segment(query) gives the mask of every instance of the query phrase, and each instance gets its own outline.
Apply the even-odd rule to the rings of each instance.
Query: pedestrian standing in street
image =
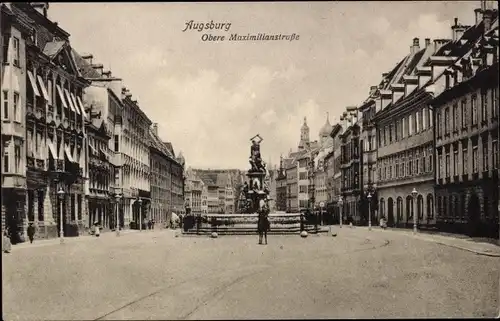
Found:
[[[147,223],[148,229],[151,230],[152,226],[152,222],[150,219]]]
[[[3,252],[6,253],[10,253],[12,244],[11,246],[10,234],[8,230],[6,229],[3,234]]]
[[[95,235],[96,237],[100,237],[100,228],[98,223],[96,223],[95,228]]]
[[[33,224],[34,223],[29,223],[29,225],[27,229],[28,239],[29,237],[30,243],[33,243],[34,239],[35,232],[35,228]]]

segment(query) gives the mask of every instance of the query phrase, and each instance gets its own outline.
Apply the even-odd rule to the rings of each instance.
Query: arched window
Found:
[[[400,197],[398,197],[397,200],[397,215],[398,221],[402,221],[403,219],[403,199]]]
[[[460,219],[464,219],[466,214],[467,200],[466,194],[462,194],[461,197]]]
[[[459,199],[459,197],[457,196],[453,196],[453,216],[458,219],[460,216]]]
[[[447,211],[448,207],[447,198],[445,195],[443,198],[442,207],[442,211],[441,216],[447,218],[448,216],[448,209]]]
[[[406,220],[408,221],[412,219],[413,217],[413,200],[412,196],[407,196],[406,201]]]
[[[434,207],[433,196],[430,194],[428,194],[427,197],[427,218],[429,219],[433,219],[434,217]]]
[[[483,199],[484,204],[483,209],[484,207],[484,217],[485,219],[489,219],[490,218],[489,215],[489,201],[488,196],[484,196],[484,201]]]
[[[418,195],[417,200],[417,209],[418,219],[421,220],[423,219],[424,208],[424,204],[423,197],[422,195]]]
[[[385,217],[385,202],[384,198],[381,198],[380,201],[379,209],[380,213],[380,218]]]
[[[437,209],[437,214],[439,218],[443,217],[442,206],[442,198],[440,195],[437,200],[438,200]]]

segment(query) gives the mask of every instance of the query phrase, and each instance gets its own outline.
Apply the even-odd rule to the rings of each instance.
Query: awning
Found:
[[[70,93],[71,99],[72,102],[74,106],[77,113],[77,114],[81,115],[80,109],[78,105],[75,97],[73,93]]]
[[[64,108],[68,108],[68,106],[64,97],[63,91],[62,90],[60,86],[58,85],[56,85],[57,91],[59,95],[59,96]]]
[[[47,145],[49,149],[51,156],[56,160],[58,159],[57,154],[56,148],[55,147],[52,142],[48,141],[47,140]]]
[[[66,156],[70,162],[74,163],[76,161],[74,161],[70,151],[69,149],[70,148],[66,146],[65,148],[65,152]]]
[[[76,110],[74,106],[72,100],[71,102],[71,98],[70,94],[67,89],[64,89],[64,93],[66,94],[68,104],[71,110],[76,113]]]
[[[32,72],[28,70],[28,74],[32,88],[33,91],[36,96],[40,96],[40,91],[39,93],[35,78]]]
[[[87,113],[85,111],[84,106],[80,97],[77,96],[76,98],[81,111],[83,116],[87,119],[88,119]]]
[[[49,96],[47,90],[45,86],[42,78],[40,77],[42,76],[37,76],[38,81],[42,91],[43,96],[46,101],[49,101]]]

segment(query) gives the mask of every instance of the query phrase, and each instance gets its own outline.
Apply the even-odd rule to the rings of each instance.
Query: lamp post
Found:
[[[371,202],[372,196],[370,192],[369,191],[367,196],[368,200],[368,218],[369,230],[371,231],[372,226],[371,217]]]
[[[120,236],[120,231],[119,214],[119,204],[121,197],[120,193],[115,195],[116,205],[116,224],[115,222],[116,235],[117,237]]]
[[[340,220],[340,228],[342,228],[342,224],[343,210],[343,197],[341,196],[339,196],[339,202],[338,200],[339,208],[339,212],[340,216],[339,214]]]
[[[57,192],[58,196],[60,205],[60,244],[63,244],[64,242],[63,220],[63,202],[65,194],[65,193],[61,186]]]
[[[139,198],[138,202],[139,206],[139,228],[140,226],[139,230],[142,231],[142,199]]]
[[[160,229],[162,229],[163,219],[163,205],[161,202],[159,205],[160,209],[159,222]]]
[[[414,188],[411,193],[413,198],[413,204],[412,208],[413,212],[413,233],[416,234],[417,230],[417,223],[415,210],[415,206],[416,200],[418,193],[416,189]]]

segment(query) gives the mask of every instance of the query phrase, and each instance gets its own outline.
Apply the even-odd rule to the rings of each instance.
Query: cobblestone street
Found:
[[[416,238],[408,234],[333,227],[338,237],[310,235],[306,240],[296,236],[271,236],[267,246],[257,245],[257,236],[227,236],[214,239],[203,237],[175,237],[175,231],[167,230],[123,234],[120,238],[109,232],[100,238],[88,238],[84,241],[71,240],[62,245],[54,243],[13,248],[12,253],[3,255],[3,320],[64,319],[220,319],[264,318],[415,317],[493,317],[498,315],[499,279],[500,258],[477,255],[471,252]]]

